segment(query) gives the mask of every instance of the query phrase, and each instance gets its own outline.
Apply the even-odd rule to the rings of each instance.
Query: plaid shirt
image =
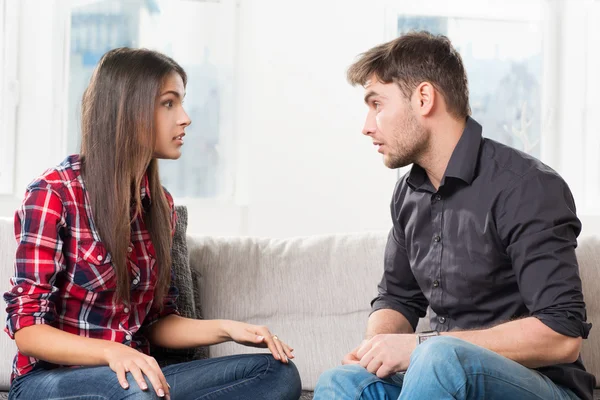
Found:
[[[131,304],[127,306],[116,300],[116,273],[109,254],[105,248],[93,223],[89,201],[81,175],[79,155],[72,155],[55,168],[47,171],[28,186],[23,204],[15,214],[15,234],[18,245],[16,253],[15,276],[11,279],[12,289],[3,295],[7,305],[7,325],[5,330],[13,340],[15,332],[25,327],[37,324],[46,324],[76,335],[119,342],[149,354],[149,341],[140,333],[140,329],[169,314],[178,313],[176,306],[177,290],[173,285],[165,298],[163,311],[159,312],[153,300],[157,278],[156,255],[142,217],[137,216],[132,222],[127,264],[130,272],[131,292]],[[12,378],[29,372],[41,361],[18,352],[14,360]],[[150,200],[147,176],[141,189],[142,202],[147,206]],[[175,217],[172,197],[165,191],[172,213],[172,230],[174,233]]]

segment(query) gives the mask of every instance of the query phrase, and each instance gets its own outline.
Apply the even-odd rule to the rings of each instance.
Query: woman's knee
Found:
[[[300,374],[295,364],[291,360],[286,364],[274,359],[270,363],[269,372],[273,374],[273,377],[277,385],[284,389],[286,395],[282,398],[297,399],[300,397],[302,388]]]

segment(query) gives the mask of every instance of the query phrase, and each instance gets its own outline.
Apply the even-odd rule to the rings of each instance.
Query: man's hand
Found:
[[[362,343],[345,356],[342,361],[342,365],[355,364],[359,364],[360,362],[360,358],[358,358],[357,354],[359,350],[364,344],[368,342],[368,340],[363,340]]]
[[[362,344],[355,353],[360,365],[365,368],[370,372],[381,378],[385,378],[397,372],[406,371],[409,365],[410,357],[416,346],[416,335],[412,334],[379,334]],[[354,351],[347,356],[353,355]]]

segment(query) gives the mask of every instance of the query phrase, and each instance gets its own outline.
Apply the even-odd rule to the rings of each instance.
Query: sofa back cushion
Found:
[[[386,235],[375,233],[324,236],[281,240],[269,239],[239,238],[188,237],[191,269],[196,279],[203,316],[208,319],[230,319],[268,326],[271,331],[295,349],[295,362],[300,372],[305,390],[313,390],[318,376],[327,369],[339,364],[344,355],[362,340],[371,300],[377,293],[376,285],[380,278]],[[262,351],[230,343],[210,347],[210,357]]]
[[[387,232],[323,236],[280,240],[251,238],[188,237],[191,270],[197,285],[197,305],[202,304],[203,316],[208,319],[221,318],[267,325],[271,331],[296,349],[296,364],[300,372],[305,390],[313,390],[320,373],[339,364],[344,355],[362,341],[370,308],[370,302],[377,292],[376,286],[381,277]],[[592,287],[600,281],[600,240],[590,238],[581,240],[577,250],[589,321],[600,321],[600,299]],[[582,356],[589,371],[600,377],[600,343],[597,325],[583,345]],[[262,351],[229,343],[210,347],[210,357]],[[417,330],[427,330],[429,322],[422,318]]]

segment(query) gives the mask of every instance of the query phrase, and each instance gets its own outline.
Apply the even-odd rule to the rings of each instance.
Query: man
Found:
[[[460,56],[446,37],[422,32],[408,34],[365,52],[348,71],[349,83],[363,85],[368,112],[363,134],[372,139],[388,168],[399,168],[413,163],[412,170],[397,183],[391,204],[393,224],[386,247],[384,273],[369,317],[365,341],[343,358],[344,365],[322,374],[315,391],[315,399],[578,399],[591,399],[595,378],[586,372],[579,356],[582,339],[589,331],[575,253],[576,239],[581,227],[569,188],[556,172],[532,157],[482,136],[482,127],[469,116],[467,77]],[[424,317],[429,305],[432,332],[413,334],[419,318]]]

